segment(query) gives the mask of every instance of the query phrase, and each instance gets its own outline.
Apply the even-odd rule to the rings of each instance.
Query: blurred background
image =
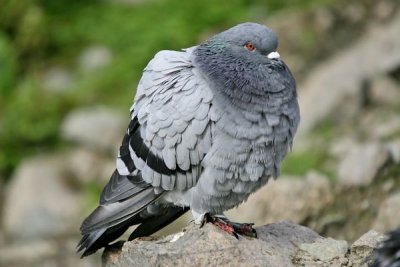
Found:
[[[75,246],[80,238],[79,227],[82,220],[97,204],[100,192],[114,170],[115,157],[129,119],[129,111],[142,70],[157,51],[165,49],[175,50],[196,45],[213,34],[245,21],[264,23],[277,32],[280,41],[279,52],[293,72],[298,84],[302,121],[293,149],[283,165],[282,176],[251,197],[247,203],[229,212],[232,220],[265,224],[287,219],[309,227],[323,235],[352,242],[371,228],[383,232],[400,226],[400,5],[397,0],[233,0],[228,1],[136,0],[0,0],[0,266],[100,266],[100,252],[81,261],[75,253]],[[161,234],[181,228],[191,217],[186,217]]]

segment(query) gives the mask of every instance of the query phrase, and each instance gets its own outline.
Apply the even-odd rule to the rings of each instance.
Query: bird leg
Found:
[[[231,222],[228,218],[223,215],[212,215],[208,213],[205,213],[203,221],[201,225],[202,226],[206,223],[211,223],[218,227],[224,231],[238,238],[238,235],[240,235],[257,238],[257,234],[255,229],[251,226],[255,225],[252,223],[243,223]]]

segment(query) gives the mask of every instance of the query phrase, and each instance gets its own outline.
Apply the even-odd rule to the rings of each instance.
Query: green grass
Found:
[[[301,176],[306,174],[310,170],[317,170],[325,173],[325,162],[328,156],[323,151],[315,150],[302,153],[289,153],[283,161],[282,168],[282,173],[290,175],[297,175]]]

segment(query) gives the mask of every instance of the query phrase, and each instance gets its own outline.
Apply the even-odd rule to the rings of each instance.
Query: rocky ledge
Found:
[[[322,237],[309,228],[295,224],[291,222],[284,221],[255,228],[258,235],[257,239],[242,237],[238,239],[224,232],[211,224],[207,224],[200,229],[197,225],[191,224],[179,233],[160,238],[144,238],[125,243],[121,249],[112,248],[106,249],[103,255],[103,267],[148,266],[368,266],[371,262],[373,251],[386,236],[372,230],[362,236],[350,246],[346,241]]]

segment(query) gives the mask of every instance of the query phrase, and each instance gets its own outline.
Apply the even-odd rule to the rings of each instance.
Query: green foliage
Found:
[[[6,36],[0,32],[0,96],[4,96],[10,92],[15,84],[16,80],[16,57],[14,51],[9,42]]]
[[[9,174],[19,161],[23,157],[44,149],[48,149],[56,145],[59,126],[63,114],[69,107],[67,99],[61,99],[54,95],[46,94],[38,88],[36,83],[30,79],[24,82],[7,97],[4,99],[7,101],[0,101],[1,105],[0,112],[1,112],[0,125],[0,173]]]
[[[42,54],[46,41],[46,34],[47,36],[45,15],[41,7],[36,0],[25,1],[15,0],[0,0],[0,32],[7,33],[12,41],[16,55],[19,56],[22,61],[19,67],[24,69],[30,65],[29,58],[32,57],[38,60],[38,56]]]
[[[317,150],[313,150],[301,153],[289,153],[283,162],[282,167],[282,173],[292,175],[303,175],[307,173],[310,169],[316,170],[323,171],[325,162],[327,159],[326,153],[320,150],[316,149]]]

